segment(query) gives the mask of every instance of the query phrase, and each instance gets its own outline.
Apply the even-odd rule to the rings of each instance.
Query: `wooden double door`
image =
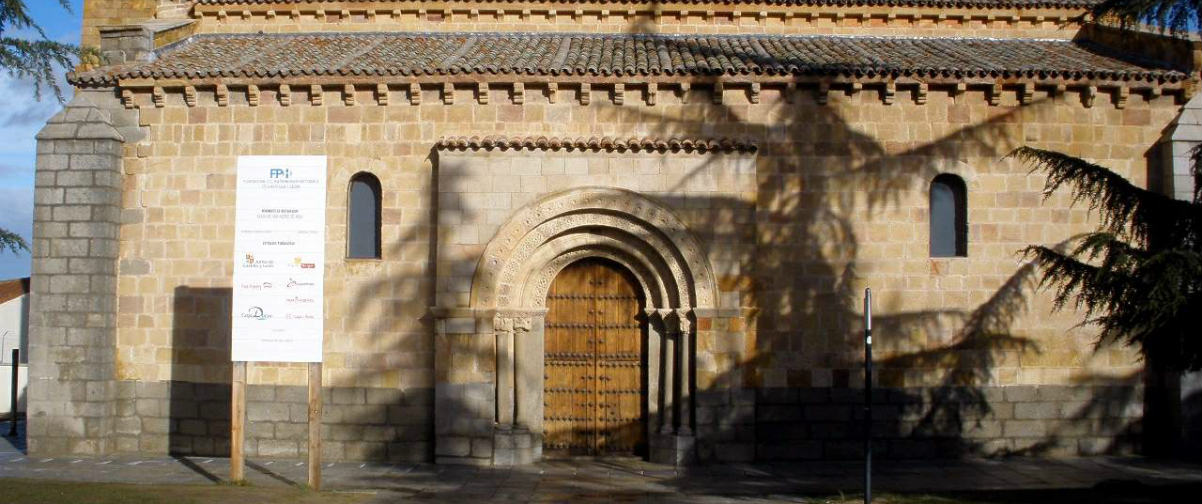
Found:
[[[544,393],[544,450],[552,455],[640,455],[646,452],[646,346],[641,312],[642,302],[638,287],[628,271],[616,263],[601,259],[587,259],[569,265],[559,273],[548,292],[545,330]]]

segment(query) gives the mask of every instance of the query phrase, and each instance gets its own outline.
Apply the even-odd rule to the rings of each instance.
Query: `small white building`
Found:
[[[18,397],[17,412],[25,412],[25,394],[28,371],[28,323],[30,278],[0,281],[0,418],[8,419],[14,410],[11,403],[12,365],[18,365]],[[13,363],[12,349],[20,349],[19,362]]]

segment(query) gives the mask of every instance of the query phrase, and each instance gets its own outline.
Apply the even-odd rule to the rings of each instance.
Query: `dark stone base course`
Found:
[[[938,458],[965,456],[1130,454],[1140,446],[1143,388],[1136,385],[1115,386],[1040,386],[893,388],[873,390],[873,420],[874,456],[893,459]],[[766,460],[857,459],[863,457],[863,390],[843,388],[775,388],[697,392],[695,446],[688,456],[702,463]],[[117,451],[197,456],[229,456],[230,389],[228,383],[118,382],[115,426]],[[335,461],[431,462],[435,460],[434,394],[432,389],[327,388],[324,393],[323,460]],[[299,458],[307,453],[307,392],[304,386],[251,386],[247,390],[246,456],[261,458]]]
[[[325,388],[323,396],[323,461],[348,461],[428,462],[433,460],[433,390],[427,389]],[[117,430],[119,451],[194,456],[229,456],[230,385],[176,382],[123,382]],[[307,454],[307,388],[302,386],[270,386],[248,385],[246,405],[246,456],[263,458],[298,458]]]
[[[1103,386],[1075,386],[940,387],[873,389],[873,456],[892,459],[945,458],[964,456],[1131,454],[1137,451],[1140,442],[1143,390],[1139,385]],[[756,458],[761,460],[836,459],[862,459],[864,418],[863,389],[831,388],[773,388],[757,390],[755,410]]]

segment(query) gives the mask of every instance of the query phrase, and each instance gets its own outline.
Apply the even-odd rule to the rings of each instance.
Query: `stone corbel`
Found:
[[[514,104],[519,105],[524,104],[525,92],[524,83],[520,82],[514,82],[512,90],[512,100]]]
[[[351,84],[345,84],[343,90],[343,96],[344,102],[346,106],[354,106],[356,103],[356,95],[354,86]]]
[[[922,82],[918,84],[915,95],[915,103],[919,105],[924,105],[927,103],[929,95],[929,86],[926,82]]]
[[[1129,99],[1129,88],[1126,86],[1119,86],[1115,91],[1114,95],[1115,105],[1117,109],[1125,109]]]
[[[390,95],[388,85],[384,83],[379,83],[376,87],[375,95],[376,95],[377,104],[383,106],[387,106],[389,103],[389,97]]]
[[[547,98],[549,103],[554,104],[557,102],[558,88],[558,83],[554,82],[547,82]]]
[[[713,92],[712,99],[713,103],[717,105],[722,105],[724,99],[725,85],[720,81],[714,83],[712,94]]]
[[[591,85],[586,82],[580,84],[579,96],[580,104],[586,106],[590,104],[591,98]]]
[[[128,89],[123,89],[121,92],[121,102],[123,106],[127,109],[131,109],[135,108],[134,96],[132,90]]]
[[[885,105],[892,105],[894,102],[896,94],[896,85],[895,81],[889,80],[885,85],[882,94],[882,100]]]
[[[442,90],[442,98],[445,105],[454,105],[454,85],[449,82],[446,83],[444,83]]]
[[[1019,101],[1021,105],[1028,105],[1032,102],[1034,94],[1034,86],[1029,83],[1023,83],[1020,87],[1018,95]]]
[[[990,106],[995,106],[999,105],[1002,93],[1002,85],[999,83],[995,83],[988,88],[986,98],[987,96],[987,101]]]
[[[185,102],[188,107],[195,107],[197,104],[197,94],[195,86],[186,86],[184,89],[184,94]]]
[[[218,107],[224,107],[229,105],[229,96],[228,87],[224,84],[218,84],[215,88],[215,96]]]
[[[953,99],[954,100],[963,95],[967,91],[967,87],[966,83],[962,82],[957,82],[951,90],[950,94]]]
[[[165,93],[164,89],[160,86],[155,86],[152,90],[152,102],[156,108],[161,108],[165,106]]]
[[[853,96],[858,93],[862,91],[863,87],[863,83],[858,81],[850,83],[847,93],[848,96]]]
[[[1092,108],[1097,94],[1097,87],[1092,85],[1084,87],[1081,93],[1082,103],[1085,108]]]
[[[311,105],[316,106],[320,106],[323,104],[324,94],[321,85],[314,84],[310,85],[309,94]]]
[[[825,81],[819,83],[816,91],[815,98],[816,102],[821,105],[825,105],[829,103],[829,98],[830,84]]]
[[[656,105],[658,91],[656,83],[652,82],[651,83],[647,83],[645,100],[648,106],[652,106]]]
[[[265,18],[270,21],[274,21],[276,19],[277,15],[276,11],[274,10],[268,10],[265,14]]]
[[[680,97],[681,104],[688,104],[688,94],[691,88],[690,83],[686,82],[679,83]]]
[[[248,105],[252,107],[256,107],[260,105],[261,94],[260,89],[257,85],[252,84],[247,87],[247,101]]]
[[[278,91],[280,106],[287,107],[291,105],[291,90],[289,84],[281,84]]]
[[[622,83],[615,83],[613,89],[613,96],[612,94],[613,103],[618,106],[622,106],[625,101],[625,85]]]
[[[479,82],[477,89],[477,99],[479,104],[484,105],[489,104],[489,87],[488,83],[484,82]]]
[[[409,97],[411,105],[416,106],[421,104],[421,89],[419,83],[411,83],[409,87]]]
[[[759,104],[761,95],[761,84],[757,82],[752,82],[749,87],[749,93],[748,97],[751,104]]]

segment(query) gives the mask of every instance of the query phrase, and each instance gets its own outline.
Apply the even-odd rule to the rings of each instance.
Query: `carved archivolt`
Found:
[[[629,269],[640,282],[648,303],[654,306],[673,308],[716,307],[716,286],[714,276],[704,252],[685,224],[668,209],[638,193],[610,188],[581,188],[550,195],[517,211],[487,246],[476,272],[472,289],[472,307],[484,309],[538,308],[544,305],[546,293],[556,274],[573,261],[587,257],[604,257],[615,261]]]

